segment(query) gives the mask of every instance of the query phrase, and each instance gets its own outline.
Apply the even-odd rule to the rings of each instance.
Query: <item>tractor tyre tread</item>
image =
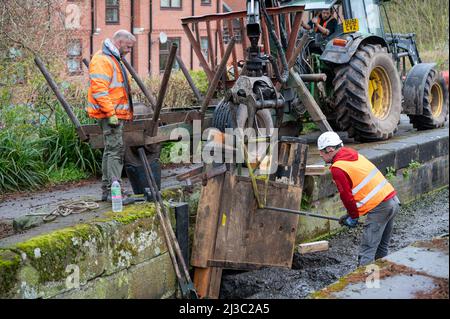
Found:
[[[397,72],[394,64],[386,49],[380,45],[364,44],[357,51],[348,64],[336,68],[333,82],[335,98],[335,109],[337,116],[337,124],[340,129],[348,132],[349,136],[354,138],[359,141],[368,141],[385,140],[391,138],[396,131],[400,116],[401,108],[401,86],[400,79],[392,74]],[[380,121],[376,121],[371,111],[368,99],[368,81],[371,70],[371,61],[377,57],[391,69],[389,76],[392,86],[394,100],[392,102],[389,122],[385,124]],[[380,55],[384,55],[384,57],[378,57]]]

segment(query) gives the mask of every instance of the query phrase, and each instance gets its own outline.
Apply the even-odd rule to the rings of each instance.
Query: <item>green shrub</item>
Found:
[[[198,71],[191,71],[189,72],[194,81],[195,84],[197,88],[198,88],[202,95],[206,95],[209,86],[209,82],[205,72],[200,70]]]
[[[386,168],[386,173],[385,177],[390,181],[392,181],[396,176],[396,170],[395,168],[390,166]]]
[[[75,164],[69,163],[71,164],[66,165],[66,167],[58,169],[53,169],[48,172],[49,179],[52,184],[56,184],[66,182],[71,182],[78,181],[84,179],[88,177],[88,174],[84,171],[81,170],[74,165]]]
[[[394,0],[389,2],[385,5],[388,16],[393,32],[400,33],[415,33],[417,36],[417,42],[419,49],[419,53],[423,50],[443,50],[445,46],[448,53],[449,11],[449,4],[448,0],[410,0],[406,1],[400,0]],[[389,27],[385,21],[385,26],[386,32],[390,32]]]
[[[100,171],[101,161],[101,151],[92,149],[89,144],[81,141],[78,137],[75,128],[64,111],[58,106],[54,115],[53,123],[49,122],[48,125],[44,125],[40,127],[40,136],[44,151],[44,159],[46,167],[50,169],[64,169],[67,165],[71,164],[75,167],[89,174],[95,175]]]
[[[0,192],[23,190],[24,189],[34,189],[48,182],[48,177],[46,173],[46,169],[42,159],[43,150],[39,140],[40,139],[32,138],[27,134],[14,132],[13,130],[0,130]]]

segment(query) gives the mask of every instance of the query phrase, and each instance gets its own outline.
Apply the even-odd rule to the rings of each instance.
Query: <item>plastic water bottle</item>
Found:
[[[117,179],[113,179],[113,182],[111,186],[111,193],[112,207],[112,211],[115,212],[122,212],[123,208],[121,191],[121,187],[119,181],[118,183]]]

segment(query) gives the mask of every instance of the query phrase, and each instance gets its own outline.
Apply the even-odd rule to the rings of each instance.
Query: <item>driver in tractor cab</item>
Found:
[[[315,29],[314,30],[316,34],[321,34],[324,38],[329,36],[329,35],[334,33],[337,27],[337,21],[333,15],[330,9],[323,9],[320,14],[307,23],[302,20],[302,26],[307,30]]]

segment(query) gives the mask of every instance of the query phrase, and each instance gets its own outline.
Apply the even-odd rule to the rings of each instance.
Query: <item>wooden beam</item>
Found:
[[[216,14],[212,14],[200,16],[194,16],[183,18],[181,20],[183,26],[190,23],[210,21],[214,21],[228,19],[235,19],[244,18],[248,15],[246,11],[234,11],[232,12]],[[292,13],[304,11],[305,6],[299,5],[290,6],[271,8],[266,8],[269,15]]]
[[[288,61],[291,57],[293,53],[296,44],[299,28],[300,30],[302,16],[302,12],[297,12],[295,16],[294,21],[290,35],[289,34],[288,47],[286,53],[286,57]]]
[[[203,68],[207,76],[209,81],[213,81],[214,75],[209,66],[203,55],[199,42],[197,42],[188,25],[182,24],[183,28],[197,56],[200,62],[200,64]]]
[[[232,60],[234,71],[234,75],[236,80],[239,76],[239,74],[237,62],[237,57],[236,48],[237,47],[233,46],[232,53]],[[229,37],[230,39],[234,37],[233,22],[232,20],[228,20],[228,25]]]
[[[298,73],[291,67],[290,72],[292,77],[296,84],[296,89],[298,93],[300,101],[305,105],[306,109],[313,120],[319,127],[322,132],[333,131],[325,116],[317,103],[314,98],[309,91]]]
[[[322,165],[306,165],[306,168],[305,175],[314,176],[321,175],[325,175],[327,171],[328,170],[326,166]]]
[[[298,251],[301,255],[314,252],[325,251],[329,249],[329,242],[327,241],[316,241],[318,242],[313,242],[301,244],[298,245]]]
[[[211,29],[210,22],[208,21],[206,22],[207,30],[207,34],[208,48],[208,52],[212,68],[213,69],[215,69],[216,65],[216,59],[213,57],[215,57],[213,44],[212,39]]]
[[[241,17],[240,20],[241,38],[243,52],[243,56],[245,59],[248,46],[248,40],[246,32],[246,28],[243,17],[242,19]]]

